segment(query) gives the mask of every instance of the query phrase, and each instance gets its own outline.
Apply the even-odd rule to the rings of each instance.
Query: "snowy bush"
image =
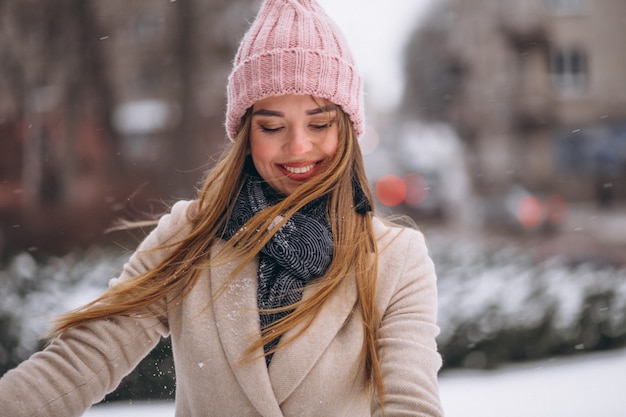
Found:
[[[584,350],[597,350],[626,345],[626,270],[606,265],[587,263],[573,264],[558,256],[539,262],[507,243],[494,250],[489,250],[477,243],[455,242],[434,239],[431,243],[431,251],[437,268],[439,293],[439,322],[441,333],[438,339],[446,367],[493,367],[505,362],[532,359]]]
[[[101,293],[107,286],[108,280],[117,275],[124,259],[118,254],[102,249],[93,249],[89,251],[77,251],[62,257],[51,257],[39,262],[30,254],[25,252],[13,257],[0,273],[0,298],[2,302],[0,309],[1,322],[6,324],[0,329],[4,337],[0,343],[0,369],[6,369],[7,365],[14,364],[24,359],[40,346],[42,342],[39,337],[49,329],[51,324],[49,320],[54,316],[86,303]],[[10,347],[5,344],[7,340],[13,341]]]
[[[30,253],[22,253],[12,258],[6,267],[0,271],[0,347],[0,375],[15,366],[44,345],[40,336],[51,328],[51,320],[55,315],[69,311],[94,299],[107,288],[109,280],[119,275],[124,262],[130,254],[108,249],[94,248],[87,251],[75,251],[63,257],[51,257],[37,261]],[[172,398],[175,386],[170,341],[165,339],[139,365],[131,374],[126,377],[118,389],[106,398],[110,399],[151,398]]]

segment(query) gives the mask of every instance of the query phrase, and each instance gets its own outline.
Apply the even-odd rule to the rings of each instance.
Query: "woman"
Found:
[[[361,83],[348,48],[338,29],[314,0],[266,0],[239,48],[229,80],[226,127],[232,146],[208,175],[196,201],[178,202],[143,242],[106,293],[93,302],[58,319],[50,345],[0,379],[0,397],[3,413],[12,416],[80,416],[90,405],[103,399],[165,335],[171,337],[176,371],[176,416],[193,416],[441,416],[437,382],[441,359],[436,348],[436,278],[421,232],[386,224],[372,213],[371,197],[357,141],[364,125]]]

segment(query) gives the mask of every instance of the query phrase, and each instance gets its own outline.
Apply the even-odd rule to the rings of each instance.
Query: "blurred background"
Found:
[[[395,0],[381,4],[351,0],[319,0],[345,32],[365,79],[367,130],[360,142],[380,213],[411,216],[425,233],[439,274],[441,332],[439,343],[444,359],[443,379],[461,370],[493,370],[519,363],[563,357],[581,359],[601,351],[622,352],[626,342],[626,123],[626,3],[622,0]],[[48,328],[46,317],[87,302],[103,290],[144,234],[106,231],[118,218],[143,219],[160,214],[176,199],[193,198],[197,186],[227,142],[223,126],[226,81],[239,40],[254,17],[260,2],[252,0],[107,0],[0,0],[0,374],[11,368],[42,346],[36,336]],[[168,341],[164,341],[107,401],[173,398],[175,381]]]

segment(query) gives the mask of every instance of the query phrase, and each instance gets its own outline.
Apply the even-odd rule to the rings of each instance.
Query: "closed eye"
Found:
[[[260,128],[263,133],[269,133],[267,134],[275,133],[281,130],[282,128],[283,127],[279,127],[273,128],[261,125],[260,124]]]
[[[330,128],[334,124],[335,120],[331,120],[329,121],[324,123],[318,124],[311,124],[310,127],[315,130],[325,130]]]

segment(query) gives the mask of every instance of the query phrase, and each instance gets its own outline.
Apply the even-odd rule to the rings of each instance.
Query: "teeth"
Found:
[[[311,170],[315,165],[316,164],[311,164],[306,166],[300,167],[293,167],[283,166],[283,168],[291,173],[296,174],[302,174],[307,172]]]

